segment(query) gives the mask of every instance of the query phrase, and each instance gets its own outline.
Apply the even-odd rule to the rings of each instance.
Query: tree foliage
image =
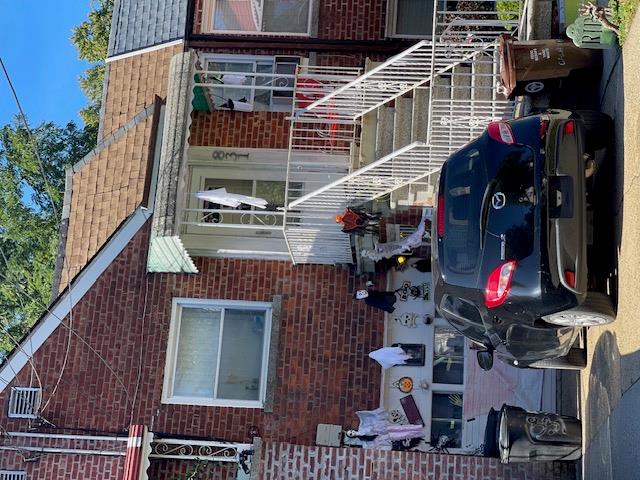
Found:
[[[80,86],[89,101],[88,105],[80,111],[80,116],[88,127],[97,128],[99,121],[99,114],[101,105],[105,66],[104,62],[107,57],[109,36],[113,7],[113,0],[97,0],[89,14],[88,19],[75,28],[71,38],[78,51],[79,57],[93,64],[80,78]]]
[[[42,166],[35,154],[34,145],[25,128],[17,121],[0,128],[0,322],[3,330],[0,334],[0,356],[11,349],[43,312],[50,299],[58,236],[58,227],[63,198],[66,166],[76,161],[90,151],[95,141],[95,131],[87,128],[81,130],[72,122],[61,128],[51,123],[44,123],[33,130]]]

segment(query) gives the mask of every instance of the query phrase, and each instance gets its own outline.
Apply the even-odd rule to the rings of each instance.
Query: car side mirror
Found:
[[[477,361],[481,369],[485,371],[491,370],[493,363],[493,352],[490,350],[482,350],[477,352]]]

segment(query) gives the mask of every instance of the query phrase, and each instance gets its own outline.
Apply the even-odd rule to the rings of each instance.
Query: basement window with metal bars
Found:
[[[16,471],[0,470],[0,480],[26,480],[27,478],[26,472],[20,471]]]
[[[8,418],[19,418],[34,419],[38,417],[42,396],[41,388],[21,387],[12,387],[9,404]],[[0,476],[0,480],[4,477]]]

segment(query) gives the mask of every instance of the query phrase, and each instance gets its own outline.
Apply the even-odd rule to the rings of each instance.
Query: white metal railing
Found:
[[[247,210],[227,208],[187,208],[182,211],[184,211],[184,219],[181,224],[186,227],[225,228],[257,228],[261,230],[282,230],[284,211],[260,210]]]
[[[499,79],[499,56],[496,44],[491,44],[478,51],[465,62],[455,66],[444,74],[437,77],[430,85],[427,143],[433,147],[437,147],[447,156],[482,134],[490,122],[502,119],[512,118],[514,111],[514,102],[505,99],[497,93],[497,83]]]
[[[339,212],[348,206],[359,205],[389,193],[394,190],[431,174],[439,170],[444,159],[439,150],[419,142],[415,142],[396,151],[364,167],[294,201],[288,205],[291,210],[303,205],[307,208]]]
[[[316,66],[299,66],[297,70],[291,120],[287,168],[286,205],[350,173],[353,155],[356,151],[359,138],[358,133],[359,122],[353,119],[344,118],[339,115],[321,113],[308,109],[309,105],[358,78],[361,73],[360,68]],[[291,258],[294,263],[312,263],[327,264],[352,263],[350,238],[340,230],[331,211],[318,211],[306,208],[284,210],[284,235]]]
[[[523,1],[517,0],[497,0],[465,1],[466,9],[460,9],[461,2],[457,0],[436,0],[434,7],[433,26],[434,38],[441,42],[488,43],[496,42],[497,37],[504,33],[513,35],[517,33],[523,9]]]
[[[434,7],[433,24],[434,40],[422,41],[360,76],[349,81],[345,78],[330,85],[301,80],[300,70],[297,77],[292,119],[287,178],[287,194],[285,222],[285,238],[294,263],[352,263],[351,242],[335,222],[335,215],[348,206],[357,206],[384,195],[400,187],[420,180],[437,171],[450,154],[480,134],[490,121],[513,116],[513,103],[499,98],[495,88],[498,77],[496,43],[497,37],[503,33],[517,33],[522,6],[520,1],[510,2],[469,2],[468,8],[462,8],[460,1],[436,0]],[[352,173],[349,160],[358,144],[358,120],[365,114],[417,88],[430,89],[426,144],[413,143]],[[312,172],[320,180],[294,192],[290,187],[301,184],[304,172]],[[345,159],[331,165],[317,154]]]
[[[223,462],[233,462],[238,463],[243,452],[249,451],[253,448],[251,444],[240,444],[216,441],[209,441],[182,439],[154,438],[151,444],[151,451],[148,458],[153,459],[200,460],[206,461]]]
[[[309,106],[324,97],[352,82],[361,75],[361,68],[313,66],[304,65],[297,67],[290,130],[290,152],[309,153],[320,153],[326,155],[335,155],[346,156],[350,155],[354,144],[357,140],[357,122],[349,118],[344,118],[337,112],[327,114],[319,111],[312,111]]]
[[[483,45],[465,44],[449,44],[424,40],[388,60],[345,85],[314,101],[296,113],[298,117],[312,113],[319,117],[352,121],[396,98],[430,81],[433,76],[448,70],[455,64],[464,61],[475,53]]]

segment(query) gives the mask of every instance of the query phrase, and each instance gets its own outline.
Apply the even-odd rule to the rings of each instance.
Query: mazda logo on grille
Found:
[[[500,209],[504,207],[506,203],[506,196],[501,192],[495,192],[492,198],[492,205],[494,209]]]

